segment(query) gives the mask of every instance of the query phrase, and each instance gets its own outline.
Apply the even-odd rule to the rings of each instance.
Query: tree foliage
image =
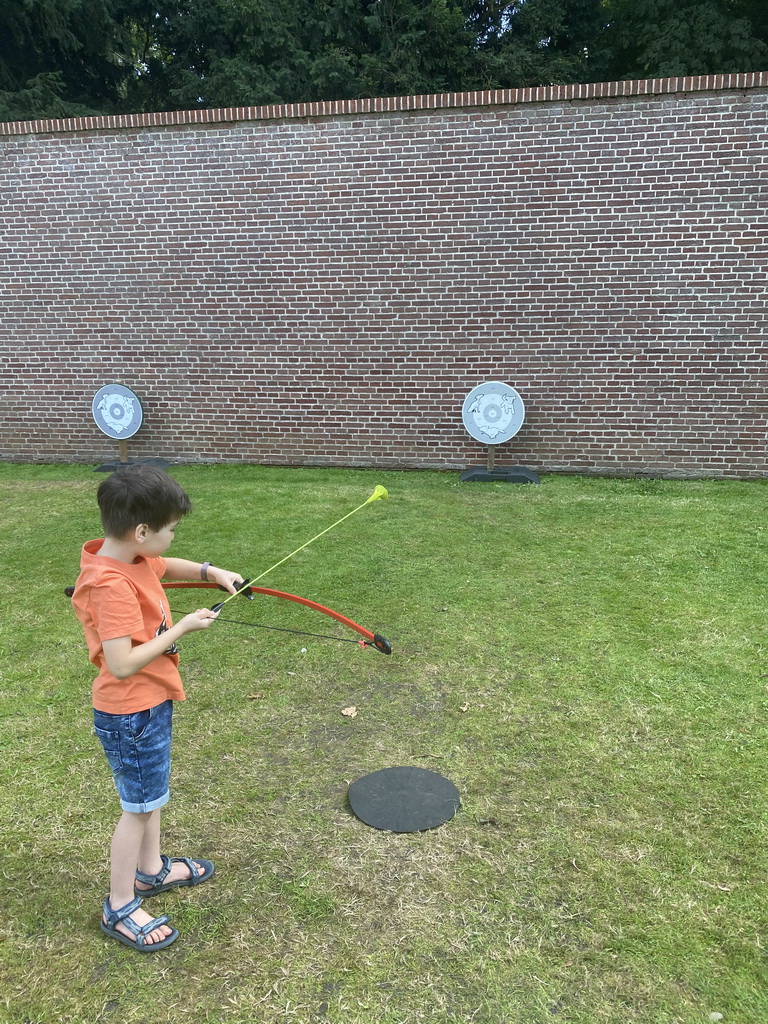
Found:
[[[768,69],[768,4],[763,0],[471,0],[7,0],[0,8],[0,119],[8,119],[241,105],[381,95],[425,93],[560,83]]]
[[[762,0],[607,0],[604,6],[610,20],[606,31],[605,72],[611,79],[680,76],[768,69],[768,5]]]

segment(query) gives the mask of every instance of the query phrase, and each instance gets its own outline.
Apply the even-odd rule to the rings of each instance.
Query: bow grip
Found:
[[[246,578],[239,584],[237,596],[242,596],[249,600],[253,601],[255,599],[253,591],[249,586],[250,582],[250,578]],[[224,603],[223,601],[212,606],[210,610],[216,612],[220,610]],[[229,593],[224,586],[219,585],[217,589]]]

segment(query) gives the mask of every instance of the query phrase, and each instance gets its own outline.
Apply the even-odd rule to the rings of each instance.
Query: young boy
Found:
[[[175,644],[185,633],[208,628],[218,615],[203,607],[173,624],[160,579],[181,580],[196,578],[212,581],[234,594],[243,577],[204,563],[161,557],[172,542],[178,521],[192,509],[190,499],[172,477],[156,467],[141,465],[122,468],[101,483],[97,495],[106,539],[87,542],[82,549],[81,568],[72,599],[75,612],[82,623],[92,662],[100,669],[93,685],[94,726],[111,768],[123,811],[112,838],[110,894],[103,904],[102,931],[141,952],[157,951],[177,940],[179,932],[168,925],[168,916],[154,918],[142,908],[142,900],[175,887],[199,884],[212,876],[215,868],[209,860],[167,857],[160,852],[160,809],[169,799],[172,702],[185,699]]]

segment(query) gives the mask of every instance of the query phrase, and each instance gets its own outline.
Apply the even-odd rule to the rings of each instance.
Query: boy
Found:
[[[139,465],[123,468],[103,481],[96,493],[106,539],[87,542],[82,549],[81,566],[72,601],[84,629],[90,659],[100,670],[92,686],[95,728],[113,773],[123,812],[112,838],[110,893],[103,906],[101,929],[108,935],[141,952],[159,951],[177,940],[179,932],[168,925],[168,916],[154,918],[141,908],[142,900],[174,887],[199,884],[214,875],[211,861],[167,857],[160,852],[160,809],[169,799],[171,728],[173,701],[185,699],[175,644],[185,633],[208,628],[218,614],[203,607],[173,624],[160,579],[180,580],[199,578],[219,584],[232,594],[243,581],[239,574],[187,560],[161,557],[172,542],[178,521],[192,509],[190,499],[173,478],[157,467]]]

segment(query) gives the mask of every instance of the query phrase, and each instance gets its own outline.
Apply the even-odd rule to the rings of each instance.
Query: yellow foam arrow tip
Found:
[[[388,492],[384,486],[380,485],[376,485],[375,489],[371,496],[367,499],[366,504],[379,499],[384,499],[388,498]]]

